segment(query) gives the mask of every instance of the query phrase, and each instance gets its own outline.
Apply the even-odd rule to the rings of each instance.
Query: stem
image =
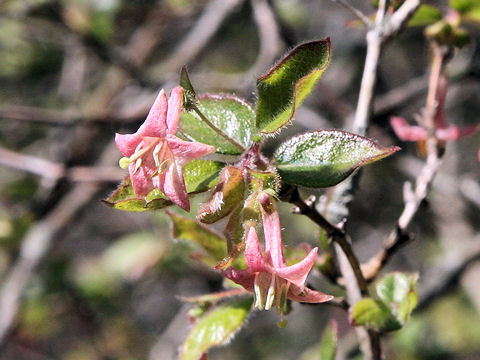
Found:
[[[228,141],[236,147],[243,152],[245,149],[243,146],[227,135],[220,129],[217,127],[207,118],[205,116],[198,108],[198,107],[194,105],[193,108],[195,112],[201,119],[203,121],[213,130],[219,135],[223,138]]]
[[[332,224],[321,215],[313,205],[309,206],[300,196],[296,186],[290,193],[287,201],[295,205],[298,209],[297,213],[305,215],[324,230],[326,231],[328,237],[341,248],[345,254],[354,274],[357,283],[360,289],[361,296],[365,297],[369,295],[368,285],[362,273],[359,262],[353,250],[344,230]]]

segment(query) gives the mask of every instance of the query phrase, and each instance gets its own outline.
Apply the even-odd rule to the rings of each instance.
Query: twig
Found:
[[[100,184],[95,182],[84,182],[75,185],[40,221],[33,225],[22,241],[18,258],[6,275],[3,285],[0,291],[0,350],[4,347],[16,320],[24,291],[35,270],[47,256],[53,244],[55,236],[96,193],[100,188]],[[117,67],[111,66],[104,80],[96,89],[82,106],[83,113],[86,117],[95,118],[103,117],[108,115],[108,106],[114,97],[118,94],[129,79],[127,74]],[[146,23],[135,31],[126,47],[126,52],[132,54],[139,64],[145,60],[154,48],[158,41],[157,31],[159,31],[158,16],[153,12]],[[113,165],[118,157],[117,150],[112,142],[104,151],[97,164],[101,166],[106,165]],[[87,134],[87,143],[93,140],[92,134]]]
[[[343,6],[353,13],[356,16],[369,28],[372,24],[371,20],[360,10],[355,7],[345,0],[331,0]]]
[[[275,15],[267,0],[251,0],[253,15],[260,42],[260,47],[255,62],[243,77],[243,80],[239,88],[244,88],[251,85],[251,77],[257,76],[271,65],[281,49],[282,43],[279,31],[279,27],[276,21]]]
[[[87,204],[100,188],[98,183],[87,182],[76,185],[44,218],[33,226],[26,235],[21,244],[20,252],[18,258],[6,276],[0,292],[0,349],[5,345],[9,334],[14,324],[20,305],[22,295],[27,284],[38,265],[45,257],[52,245],[56,235],[74,216],[81,208]],[[113,142],[104,152],[98,163],[100,165],[111,164],[112,160]]]
[[[467,251],[464,249],[460,251],[450,251],[441,262],[441,266],[433,268],[421,277],[427,281],[419,287],[419,302],[416,308],[416,311],[420,311],[426,308],[435,300],[452,289],[453,286],[457,284],[463,273],[468,269],[470,265],[480,260],[480,249],[478,235],[477,237],[476,246],[469,247]]]
[[[374,94],[381,54],[384,44],[402,28],[420,5],[420,0],[406,0],[402,6],[390,17],[386,17],[386,7],[387,1],[381,0],[374,24],[370,26],[366,36],[367,44],[367,51],[356,112],[351,128],[353,132],[362,135],[366,134],[369,122],[371,117],[374,98]],[[335,187],[332,199],[332,205],[328,207],[329,219],[335,223],[341,222],[348,217],[349,205],[353,199],[356,184],[359,176],[355,175]],[[356,328],[359,339],[361,349],[366,359],[381,359],[381,350],[379,334],[371,330],[367,332],[362,328]],[[356,275],[357,283],[350,281],[349,273],[354,270],[350,261],[345,261],[345,257],[349,256],[336,247],[339,266],[345,281],[349,303],[354,304],[358,299],[358,292],[362,293],[358,279]],[[363,274],[359,274],[364,281]]]
[[[369,292],[367,283],[363,277],[357,257],[356,257],[350,244],[347,240],[346,232],[340,228],[333,225],[318,212],[313,204],[309,205],[301,198],[297,187],[294,187],[285,198],[288,202],[296,206],[294,213],[305,215],[324,230],[331,241],[339,245],[346,256],[355,276],[355,279],[360,289],[361,296],[369,296]]]
[[[54,162],[37,157],[18,153],[4,148],[0,148],[0,165],[7,166],[15,169],[32,173],[49,179],[58,180],[65,178],[77,182],[115,182],[121,180],[124,176],[124,171],[117,167],[97,166],[81,166],[67,167],[63,164]]]
[[[185,38],[180,41],[179,45],[170,57],[164,62],[156,67],[153,71],[155,77],[164,79],[165,75],[177,70],[180,66],[189,63],[205,46],[212,37],[218,30],[227,16],[239,5],[244,1],[242,0],[211,0],[208,4],[195,25],[190,31]]]
[[[427,140],[427,159],[425,165],[416,180],[414,190],[409,182],[404,184],[404,199],[405,205],[394,229],[384,243],[382,248],[368,263],[364,268],[368,273],[365,274],[366,278],[370,280],[374,278],[385,262],[404,244],[412,238],[408,233],[407,228],[413,219],[422,203],[426,198],[431,188],[436,175],[441,166],[444,150],[439,147],[439,143],[434,134],[436,123],[435,119],[440,116],[443,116],[444,106],[444,98],[446,94],[446,82],[442,81],[442,77],[447,76],[444,74],[445,60],[448,55],[448,51],[433,42],[433,49],[434,55],[429,80],[429,86],[423,120],[425,126],[431,134]]]

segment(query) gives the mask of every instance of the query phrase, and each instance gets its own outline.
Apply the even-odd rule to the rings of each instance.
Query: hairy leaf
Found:
[[[278,165],[278,171],[283,181],[309,187],[327,187],[335,185],[347,178],[353,171],[362,166],[379,160],[390,155],[399,150],[398,147],[385,148],[362,136],[338,130],[322,130],[307,133],[291,138],[281,145],[275,153],[275,158]]]
[[[416,288],[417,274],[407,274],[399,272],[393,273],[385,276],[377,283],[376,288],[377,293],[380,299],[389,305],[392,309],[394,314],[401,323],[405,324],[408,320],[412,311],[418,302],[418,298]]]
[[[240,329],[248,315],[253,301],[251,297],[240,299],[227,303],[221,305],[208,312],[199,319],[194,325],[181,348],[180,357],[181,360],[199,360],[210,348],[224,344]]]
[[[252,138],[256,132],[255,127],[255,114],[252,108],[243,100],[232,95],[203,95],[198,97],[198,108],[203,115],[220,131],[238,144],[238,146],[224,138],[216,132],[206,123],[201,118],[198,114],[193,111],[182,113],[179,129],[185,136],[192,140],[203,143],[215,146],[217,153],[236,155],[242,153],[244,149],[249,147],[253,142]]]
[[[190,241],[198,245],[210,256],[217,262],[223,259],[227,253],[227,247],[226,240],[221,236],[212,231],[206,227],[198,223],[194,220],[168,212],[167,213],[172,221],[173,237],[176,239]]]
[[[400,329],[402,325],[393,314],[391,308],[383,302],[379,300],[375,300],[371,298],[363,298],[356,303],[353,308],[350,315],[350,321],[353,326],[364,326],[379,331],[392,331]]]
[[[266,74],[257,80],[258,101],[256,111],[256,125],[259,131],[266,133],[273,133],[286,124],[293,118],[295,111],[303,102],[313,89],[314,85],[326,69],[329,63],[331,50],[330,39],[326,39],[305,43],[296,47],[291,51],[276,65]]]

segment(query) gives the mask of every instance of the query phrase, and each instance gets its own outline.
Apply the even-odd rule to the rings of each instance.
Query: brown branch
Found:
[[[332,224],[321,215],[316,209],[313,203],[307,203],[301,198],[297,187],[294,187],[284,199],[297,207],[292,211],[297,214],[301,214],[306,216],[324,230],[331,241],[339,245],[346,256],[355,276],[355,279],[360,289],[361,297],[369,296],[368,286],[362,274],[358,260],[352,249],[351,244],[347,241],[347,236],[344,230]]]
[[[189,63],[207,44],[223,23],[226,17],[238,6],[244,1],[242,0],[212,0],[207,5],[204,11],[195,25],[185,37],[180,41],[178,46],[170,57],[164,62],[160,64],[153,69],[154,77],[163,79],[168,78],[170,73],[174,72],[181,66]]]
[[[0,148],[0,165],[7,166],[17,170],[28,172],[50,179],[58,181],[65,178],[75,182],[116,182],[121,180],[125,175],[123,170],[117,167],[111,166],[79,166],[67,167],[63,164],[54,162],[37,157],[18,153],[4,148]]]

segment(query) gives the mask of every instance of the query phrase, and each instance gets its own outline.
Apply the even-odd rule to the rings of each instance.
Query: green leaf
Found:
[[[181,347],[180,356],[180,360],[197,360],[201,358],[203,354],[207,352],[210,348],[224,344],[230,340],[241,327],[248,315],[253,301],[250,297],[227,303],[219,306],[208,312],[195,323],[187,338]]]
[[[347,178],[353,171],[362,166],[377,161],[390,155],[399,150],[398,147],[385,148],[366,138],[358,135],[339,130],[322,130],[303,134],[292,138],[283,143],[275,153],[278,171],[283,181],[294,184],[310,187],[327,187],[335,185]]]
[[[418,276],[415,274],[406,274],[398,272],[393,273],[385,276],[377,283],[376,288],[377,293],[380,299],[389,305],[392,309],[394,314],[401,323],[405,324],[408,320],[412,311],[418,302],[418,298],[416,288],[416,283]]]
[[[450,7],[456,10],[462,14],[463,15],[480,8],[480,0],[450,0]]]
[[[442,18],[442,14],[440,10],[433,6],[425,4],[422,4],[414,14],[408,23],[408,27],[413,27],[424,26],[432,24],[438,21]]]
[[[167,213],[172,221],[173,237],[176,239],[190,241],[200,246],[209,256],[213,258],[214,262],[217,262],[223,259],[227,254],[227,246],[225,238],[219,235],[202,225],[191,219],[168,212]]]
[[[232,95],[203,95],[198,97],[198,108],[203,115],[217,128],[223,133],[240,145],[236,147],[233,143],[222,137],[203,121],[197,113],[193,112],[182,112],[179,129],[185,136],[191,140],[215,146],[217,153],[236,155],[243,152],[242,148],[247,148],[253,143],[252,139],[256,132],[255,127],[255,114],[252,108],[243,100]]]
[[[303,102],[313,89],[314,86],[328,66],[330,58],[331,48],[329,37],[326,39],[305,43],[296,47],[291,51],[276,65],[266,74],[257,80],[258,101],[256,111],[256,123],[257,129],[264,133],[272,133],[288,123],[294,115],[295,111]]]
[[[172,204],[159,189],[154,189],[146,196],[145,200],[135,196],[129,176],[124,181],[115,191],[112,195],[103,201],[107,205],[116,209],[133,212],[141,212],[151,210],[155,210],[164,208]],[[187,192],[193,194],[206,191],[215,185],[220,171],[225,165],[220,162],[205,160],[193,160],[184,166],[184,175]]]
[[[353,308],[350,315],[350,321],[353,326],[364,326],[379,331],[392,331],[400,329],[402,325],[393,314],[391,309],[388,305],[381,301],[370,298],[363,298],[356,303]]]

